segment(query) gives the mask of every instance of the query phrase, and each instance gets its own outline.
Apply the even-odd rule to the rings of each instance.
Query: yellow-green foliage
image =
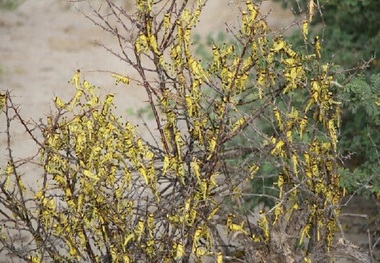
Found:
[[[160,135],[158,145],[152,145],[139,136],[131,122],[124,123],[113,114],[113,93],[99,99],[97,89],[81,77],[79,70],[71,80],[76,92],[70,101],[54,98],[57,114],[48,117],[41,146],[41,162],[45,173],[42,186],[34,194],[34,206],[26,210],[13,199],[3,199],[9,211],[24,211],[32,220],[33,224],[18,214],[14,214],[15,221],[28,225],[38,250],[26,252],[31,262],[62,261],[99,262],[106,260],[113,262],[167,262],[199,260],[207,256],[218,262],[236,257],[253,263],[255,243],[266,243],[271,253],[309,261],[317,253],[326,253],[332,245],[341,193],[336,159],[337,129],[340,121],[339,106],[330,90],[329,65],[319,63],[321,47],[316,38],[312,54],[299,54],[280,36],[273,36],[255,4],[248,1],[241,15],[241,29],[235,34],[237,45],[212,45],[213,60],[205,66],[192,53],[191,33],[203,8],[202,1],[197,1],[192,9],[185,3],[165,6],[160,16],[153,1],[136,0],[137,12],[133,17],[140,26],[136,38],[131,40],[132,55],[124,54],[124,60],[133,65],[141,77],[141,82],[120,74],[111,74],[117,83],[141,85],[146,90]],[[235,205],[244,202],[241,185],[248,184],[260,173],[264,162],[271,162],[275,173],[275,206],[258,215],[257,223],[248,220],[236,209],[229,208],[225,200]],[[238,237],[245,246],[244,255],[235,255],[227,245],[229,240]],[[273,134],[265,134],[259,124],[265,121],[271,124]],[[11,161],[3,176],[15,176],[14,168]],[[113,30],[122,47],[123,32]],[[3,186],[1,195],[14,194]],[[306,242],[313,244],[317,249],[306,248]],[[147,58],[153,62],[145,67],[143,62]],[[114,5],[109,2],[110,9],[116,10]],[[10,241],[4,236],[3,242]],[[288,255],[283,251],[294,252]]]

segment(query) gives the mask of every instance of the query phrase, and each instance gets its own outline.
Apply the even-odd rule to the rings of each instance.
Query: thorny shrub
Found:
[[[128,13],[111,1],[106,1],[107,11],[93,9],[93,16],[88,16],[94,23],[115,36],[120,46],[119,52],[108,50],[134,68],[139,75],[135,80],[126,74],[112,73],[117,83],[138,86],[145,89],[159,134],[153,143],[140,136],[132,123],[123,121],[113,113],[113,93],[100,98],[96,88],[77,71],[71,81],[76,93],[69,101],[54,97],[56,112],[48,116],[44,125],[33,127],[23,120],[9,93],[2,95],[2,106],[7,125],[4,133],[8,142],[8,165],[1,170],[1,242],[5,251],[29,262],[228,262],[319,262],[347,254],[365,257],[353,248],[333,240],[338,229],[339,201],[343,193],[339,185],[337,146],[337,129],[340,124],[340,102],[336,101],[331,84],[333,80],[330,65],[320,63],[322,48],[318,37],[308,40],[307,29],[308,21],[303,22],[302,33],[307,44],[303,53],[297,52],[282,37],[270,31],[256,4],[247,1],[240,14],[240,30],[231,30],[237,44],[212,44],[212,60],[202,62],[193,54],[191,35],[205,4],[200,1],[168,1],[136,0],[136,11]],[[10,127],[18,119],[39,147],[39,163],[44,172],[37,189],[26,191],[20,169],[28,160],[18,160],[12,153]],[[245,207],[245,198],[251,194],[242,187],[268,178],[273,180],[273,187],[251,197],[264,196],[273,200],[274,205],[255,214]],[[13,239],[14,232],[26,235],[28,241],[20,244]],[[260,126],[264,123],[272,126],[273,134],[266,134]],[[262,173],[269,165],[273,174]],[[36,134],[40,128],[42,140]]]

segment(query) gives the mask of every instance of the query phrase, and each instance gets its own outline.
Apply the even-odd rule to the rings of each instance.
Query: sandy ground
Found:
[[[119,85],[115,86],[114,81],[108,73],[102,73],[98,71],[112,71],[124,74],[133,75],[128,66],[96,43],[101,43],[116,50],[118,47],[115,39],[96,26],[79,12],[77,8],[90,15],[90,10],[84,2],[74,4],[58,0],[27,0],[15,11],[0,10],[0,92],[7,90],[12,91],[13,99],[20,107],[22,116],[28,120],[45,120],[47,114],[54,109],[52,99],[55,95],[70,99],[74,92],[74,88],[67,82],[78,68],[90,82],[101,88],[102,93],[111,92],[116,94],[115,98],[119,113],[133,123],[142,123],[137,114],[126,114],[143,107],[146,99],[144,91],[140,88],[132,85],[128,87]],[[200,24],[197,28],[197,33],[204,37],[210,34],[216,34],[224,28],[226,23],[231,26],[236,25],[238,10],[233,0],[209,0],[200,20]],[[273,31],[281,30],[285,26],[291,25],[294,19],[290,12],[285,11],[270,1],[264,1],[260,7],[263,14],[269,14],[267,20]],[[35,144],[29,140],[26,134],[21,128],[15,125],[13,137],[14,154],[20,158],[32,155],[37,149]],[[0,167],[6,163],[4,134],[0,134]],[[37,171],[32,173],[28,172],[24,177],[31,187],[39,176]],[[5,128],[4,118],[0,118],[0,131],[3,132]],[[128,9],[131,5],[130,2],[123,1]],[[91,0],[91,3],[98,4],[100,0]]]

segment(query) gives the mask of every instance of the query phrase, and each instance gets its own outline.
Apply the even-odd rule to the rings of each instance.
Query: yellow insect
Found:
[[[310,158],[310,154],[307,152],[305,152],[304,155],[305,163],[307,167],[309,167],[311,163]]]
[[[310,258],[308,257],[304,257],[303,259],[305,263],[311,263],[312,262]]]
[[[204,232],[202,227],[200,226],[198,226],[194,234],[194,243],[196,243],[197,244],[203,235],[203,231]]]
[[[298,161],[297,156],[296,154],[292,154],[291,159],[293,169],[293,173],[294,172],[297,177],[298,175],[298,169],[297,171]]]
[[[248,233],[244,228],[244,221],[243,221],[239,224],[233,223],[233,220],[236,216],[232,214],[229,214],[227,217],[227,223],[226,221],[227,229],[230,232],[238,232],[242,233],[246,235],[248,235]]]
[[[135,229],[135,231],[134,231],[137,237],[137,241],[140,241],[143,234],[145,230],[145,224],[143,220],[141,219],[140,218]]]
[[[297,53],[293,50],[291,49],[290,45],[286,45],[284,48],[285,53],[291,58],[295,58],[297,57]]]
[[[218,72],[220,70],[221,66],[222,58],[220,56],[219,50],[217,46],[215,45],[214,44],[212,48],[213,58],[214,56],[212,65],[210,69],[213,72]]]
[[[60,98],[56,96],[54,99],[55,104],[59,109],[63,109],[66,108],[66,103],[63,102]]]
[[[281,173],[278,177],[277,184],[278,187],[280,192],[279,193],[279,198],[282,198],[283,194],[284,177]]]
[[[194,174],[196,177],[199,183],[201,180],[200,168],[198,162],[194,157],[194,159],[191,163],[190,165],[193,170]]]
[[[246,118],[244,116],[242,117],[236,121],[236,123],[232,125],[232,131],[233,133],[240,129],[246,122]]]
[[[219,263],[223,263],[223,255],[220,251],[219,253],[218,251],[217,256],[216,262]]]
[[[90,106],[88,107],[92,107],[97,106],[95,105],[99,102],[99,98],[97,96],[93,96],[90,100],[87,101],[86,105]]]
[[[165,31],[167,31],[171,25],[170,20],[170,13],[166,13],[164,16],[163,21],[163,23]]]
[[[278,204],[278,206],[277,204],[274,210],[275,219],[274,220],[273,225],[275,225],[279,217],[283,214],[283,210],[282,205]]]
[[[132,233],[130,234],[125,237],[123,245],[125,246],[131,241],[135,238],[135,237],[134,233]]]
[[[193,15],[191,15],[189,10],[185,9],[182,13],[182,17],[181,15],[182,21],[184,21],[187,26],[190,22],[191,20],[191,16]]]
[[[176,252],[175,259],[178,260],[182,258],[183,256],[185,251],[183,245],[181,241],[180,241],[176,243],[175,242],[174,247]]]
[[[305,43],[307,40],[308,34],[309,22],[306,20],[304,20],[302,26],[302,33]]]
[[[147,171],[145,167],[142,166],[138,169],[142,177],[143,177],[146,184],[147,186],[149,183],[149,179],[147,173]]]
[[[264,34],[267,30],[267,24],[265,20],[263,19],[259,19],[261,20],[258,20],[255,26],[255,27],[260,33],[260,29],[262,34],[263,33]],[[265,42],[264,39],[263,40],[262,38],[263,42]],[[260,42],[260,39],[257,40]],[[266,38],[265,39],[266,41]]]
[[[91,179],[92,179],[96,182],[100,179],[99,177],[90,171],[88,170],[84,170],[83,173],[85,176]]]
[[[3,109],[6,104],[6,94],[4,94],[0,93],[0,111]]]
[[[308,121],[308,117],[305,115],[299,122],[299,134],[302,139],[303,130],[304,131],[307,125]]]
[[[42,262],[42,260],[40,256],[38,255],[34,256],[30,256],[30,258],[29,258],[32,263],[37,263]]]
[[[297,121],[299,112],[297,111],[299,110],[294,110],[294,109],[292,106],[291,112],[287,114],[286,127],[286,129],[291,129],[296,121]]]
[[[146,36],[145,36],[142,32],[137,39],[135,43],[136,52],[139,54],[142,52],[144,52],[148,51],[148,41]]]
[[[313,176],[317,177],[319,176],[319,172],[318,165],[316,161],[313,161],[311,169],[312,171]]]
[[[261,167],[255,164],[254,164],[249,168],[250,173],[250,177],[252,180],[254,176],[259,170],[260,168]]]
[[[13,162],[8,162],[6,169],[6,173],[8,176],[12,174],[14,171],[14,167],[12,163]]]
[[[171,160],[170,156],[166,155],[165,154],[164,160],[164,164],[162,170],[162,174],[165,175],[170,167],[172,166],[171,161]]]
[[[219,210],[219,206],[215,208],[210,212],[210,213],[208,217],[208,220],[211,220],[218,211]]]
[[[111,76],[115,79],[115,83],[116,85],[121,82],[124,84],[127,84],[125,85],[129,84],[130,81],[129,78],[118,74],[112,74]]]
[[[285,48],[286,44],[286,43],[283,39],[281,35],[280,37],[279,37],[274,41],[273,45],[273,49],[275,52],[279,52],[281,50]]]
[[[226,44],[223,44],[223,45],[220,52],[221,53],[221,57],[224,58],[232,54],[235,50],[235,46],[233,45],[227,47]]]
[[[264,211],[260,210],[260,219],[258,220],[258,224],[261,229],[263,232],[263,236],[264,242],[268,242],[270,238],[269,227],[269,223],[266,216]]]
[[[319,36],[315,36],[314,46],[316,58],[319,59],[321,58],[321,46]]]
[[[308,8],[309,22],[311,22],[314,14],[315,5],[314,0],[309,0],[308,4]]]
[[[305,236],[309,238],[310,238],[310,229],[311,225],[309,224],[305,225],[305,226],[302,231],[301,234],[299,241],[299,245],[301,245],[303,243]]]
[[[83,93],[83,91],[79,89],[78,89],[73,99],[72,99],[70,108],[74,108],[76,106],[80,104],[80,98],[82,97]]]
[[[271,154],[274,155],[284,156],[285,154],[283,148],[283,147],[285,144],[286,143],[282,140],[278,140],[276,144],[275,143],[275,147],[271,150]]]
[[[257,6],[253,4],[251,0],[247,0],[246,3],[247,8],[251,16],[250,18],[252,22],[253,21],[256,19],[256,18],[258,14],[258,10]]]
[[[80,71],[81,70],[77,69],[76,73],[75,73],[70,82],[75,85],[76,89],[80,89]]]
[[[192,57],[190,57],[188,61],[188,62],[190,66],[190,70],[193,74],[195,78],[200,79],[206,79],[208,82],[208,79],[199,61],[196,60]]]
[[[336,150],[336,144],[338,140],[337,139],[336,129],[334,124],[334,120],[332,119],[328,121],[328,126],[329,134],[331,138],[331,143],[333,147],[334,150]]]
[[[208,150],[210,154],[209,155],[207,159],[208,161],[211,158],[215,151],[215,149],[217,145],[216,137],[215,136],[212,138],[211,139],[208,146]]]
[[[283,129],[283,124],[280,113],[277,107],[274,107],[273,111],[274,115],[275,118],[279,127],[279,130],[282,131]]]
[[[289,143],[291,144],[293,141],[293,136],[292,138],[293,133],[292,130],[287,130],[286,133],[286,137]]]
[[[81,211],[83,202],[84,195],[83,194],[79,194],[78,196],[77,207],[77,212],[79,213]]]
[[[257,80],[258,95],[259,99],[262,99],[263,97],[263,87],[267,86],[268,83],[266,77],[266,71],[264,70],[260,70]]]
[[[153,237],[154,223],[154,217],[153,213],[150,213],[148,214],[147,225],[149,233],[150,236]]]
[[[151,48],[153,52],[157,55],[161,55],[161,53],[158,47],[157,41],[155,35],[152,34],[148,39],[150,41],[148,41]]]

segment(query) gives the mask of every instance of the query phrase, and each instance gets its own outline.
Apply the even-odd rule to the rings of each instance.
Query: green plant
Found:
[[[371,0],[365,1],[314,1],[307,0],[303,1],[286,1],[287,5],[293,9],[300,19],[311,14],[313,19],[310,29],[313,35],[318,34],[323,36],[324,51],[321,58],[336,63],[336,70],[333,71],[337,80],[335,88],[343,105],[342,124],[340,128],[340,140],[339,144],[343,165],[346,169],[343,175],[343,185],[353,193],[359,192],[366,196],[378,193],[379,186],[375,184],[374,175],[379,174],[376,168],[380,165],[378,150],[380,140],[379,131],[379,94],[380,90],[379,75],[380,69],[377,56],[380,52],[378,43],[380,35],[377,29],[378,13],[380,2]],[[295,46],[302,49],[306,44],[300,35],[295,34],[290,37]],[[314,2],[314,13],[310,13],[308,7]]]
[[[6,9],[9,10],[14,10],[18,8],[24,1],[25,0],[0,0],[0,8]]]
[[[344,160],[345,170],[342,182],[345,187],[351,192],[357,192],[364,196],[375,195],[379,195],[380,189],[380,183],[378,180],[380,157],[379,152],[380,138],[377,131],[380,129],[380,111],[379,107],[380,78],[380,74],[375,74],[370,77],[368,83],[363,76],[355,78],[346,85],[342,95],[347,111],[346,116],[343,115],[343,121],[341,129],[341,133],[342,139],[340,143],[343,156],[348,156]]]
[[[380,160],[379,147],[380,143],[379,128],[379,104],[380,79],[378,75],[380,71],[378,55],[380,50],[378,45],[380,35],[377,27],[379,16],[380,1],[353,1],[349,0],[341,1],[310,1],[312,0],[302,1],[286,1],[288,7],[292,7],[298,16],[300,28],[304,19],[313,16],[309,31],[314,35],[318,34],[322,36],[324,48],[322,59],[336,63],[336,70],[332,71],[336,79],[335,86],[336,91],[342,104],[342,121],[339,130],[340,137],[339,145],[342,167],[340,168],[341,184],[352,196],[359,195],[369,198],[380,198],[379,170]],[[289,38],[299,50],[312,43],[305,42],[303,38],[295,34]],[[377,243],[378,237],[374,237],[369,241],[370,245]],[[314,2],[314,12],[310,12],[308,7]]]

